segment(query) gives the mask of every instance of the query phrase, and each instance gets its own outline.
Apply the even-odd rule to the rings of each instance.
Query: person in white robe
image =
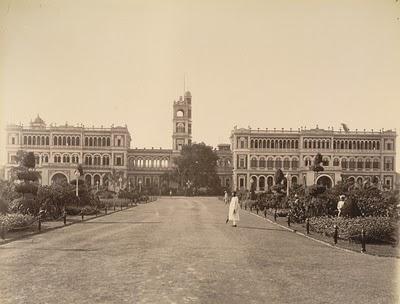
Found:
[[[235,227],[237,227],[237,222],[240,220],[239,213],[240,208],[239,201],[238,197],[236,196],[236,192],[233,192],[231,200],[229,207],[228,219],[233,222],[232,226]]]

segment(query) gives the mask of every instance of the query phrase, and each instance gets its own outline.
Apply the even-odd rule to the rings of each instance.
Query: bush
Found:
[[[36,194],[38,191],[38,185],[31,183],[22,183],[15,186],[15,191],[21,193],[25,194],[26,193],[30,193],[36,195]]]
[[[20,171],[16,173],[19,180],[30,181],[36,181],[38,180],[40,176],[39,172],[35,171]]]
[[[65,209],[66,214],[68,215],[75,216],[80,214],[81,212],[81,208],[72,206],[66,206]]]
[[[6,214],[8,212],[9,208],[8,203],[5,201],[7,200],[5,200],[0,197],[0,214]]]
[[[9,232],[15,229],[24,228],[29,228],[29,226],[36,220],[30,215],[26,215],[18,213],[11,213],[13,214],[1,215],[0,216],[0,224],[4,224]]]
[[[366,241],[373,242],[385,242],[392,241],[395,227],[389,217],[355,217],[357,218],[329,217],[326,216],[322,217],[310,218],[310,229],[318,233],[322,233],[328,236],[333,236],[334,232],[334,225],[338,225],[338,233],[340,238],[348,240],[361,240],[361,230],[364,229],[365,233]]]
[[[39,212],[41,205],[40,201],[36,199],[33,195],[25,194],[25,197],[17,198],[10,202],[9,206],[9,210],[14,213],[28,214],[36,216]]]

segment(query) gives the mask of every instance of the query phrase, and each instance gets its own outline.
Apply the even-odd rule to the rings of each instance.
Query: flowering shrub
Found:
[[[29,227],[34,221],[34,217],[30,216],[32,215],[28,215],[17,213],[11,213],[13,214],[1,215],[0,216],[0,224],[4,224],[7,229],[7,230],[11,231],[15,229],[22,228],[29,228]]]
[[[364,229],[365,235],[367,241],[392,241],[393,234],[395,230],[395,224],[391,222],[390,217],[358,217],[354,218],[334,217],[322,216],[324,217],[316,217],[310,218],[310,229],[318,233],[322,233],[328,236],[333,236],[334,232],[334,225],[338,225],[338,233],[340,238],[344,239],[361,240],[361,230]]]

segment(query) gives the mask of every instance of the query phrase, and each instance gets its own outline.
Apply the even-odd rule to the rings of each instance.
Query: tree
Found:
[[[324,169],[321,165],[322,161],[323,163],[322,155],[319,153],[318,152],[314,159],[314,163],[312,167],[311,168],[312,170],[318,174],[318,172],[324,171]]]
[[[40,209],[40,203],[36,200],[36,196],[38,191],[38,182],[40,175],[35,169],[35,157],[33,152],[27,152],[29,153],[19,154],[22,158],[20,162],[20,166],[15,169],[16,176],[20,182],[15,186],[15,191],[22,194],[22,198],[16,199],[13,203],[13,207],[14,211],[20,211],[23,213],[29,213],[35,215],[37,215]]]
[[[182,149],[180,156],[175,159],[175,164],[176,166],[174,174],[181,187],[193,188],[197,191],[201,187],[206,187],[212,191],[217,191],[220,185],[216,171],[218,156],[212,148],[203,143],[184,146]]]

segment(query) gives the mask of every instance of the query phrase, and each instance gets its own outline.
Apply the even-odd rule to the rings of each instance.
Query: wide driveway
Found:
[[[242,211],[240,224],[236,229],[225,223],[227,207],[216,198],[160,198],[158,201],[99,218],[0,246],[0,303],[218,303],[399,303],[397,289],[399,282],[396,272],[398,259],[377,257],[330,248],[283,229],[260,218]]]

